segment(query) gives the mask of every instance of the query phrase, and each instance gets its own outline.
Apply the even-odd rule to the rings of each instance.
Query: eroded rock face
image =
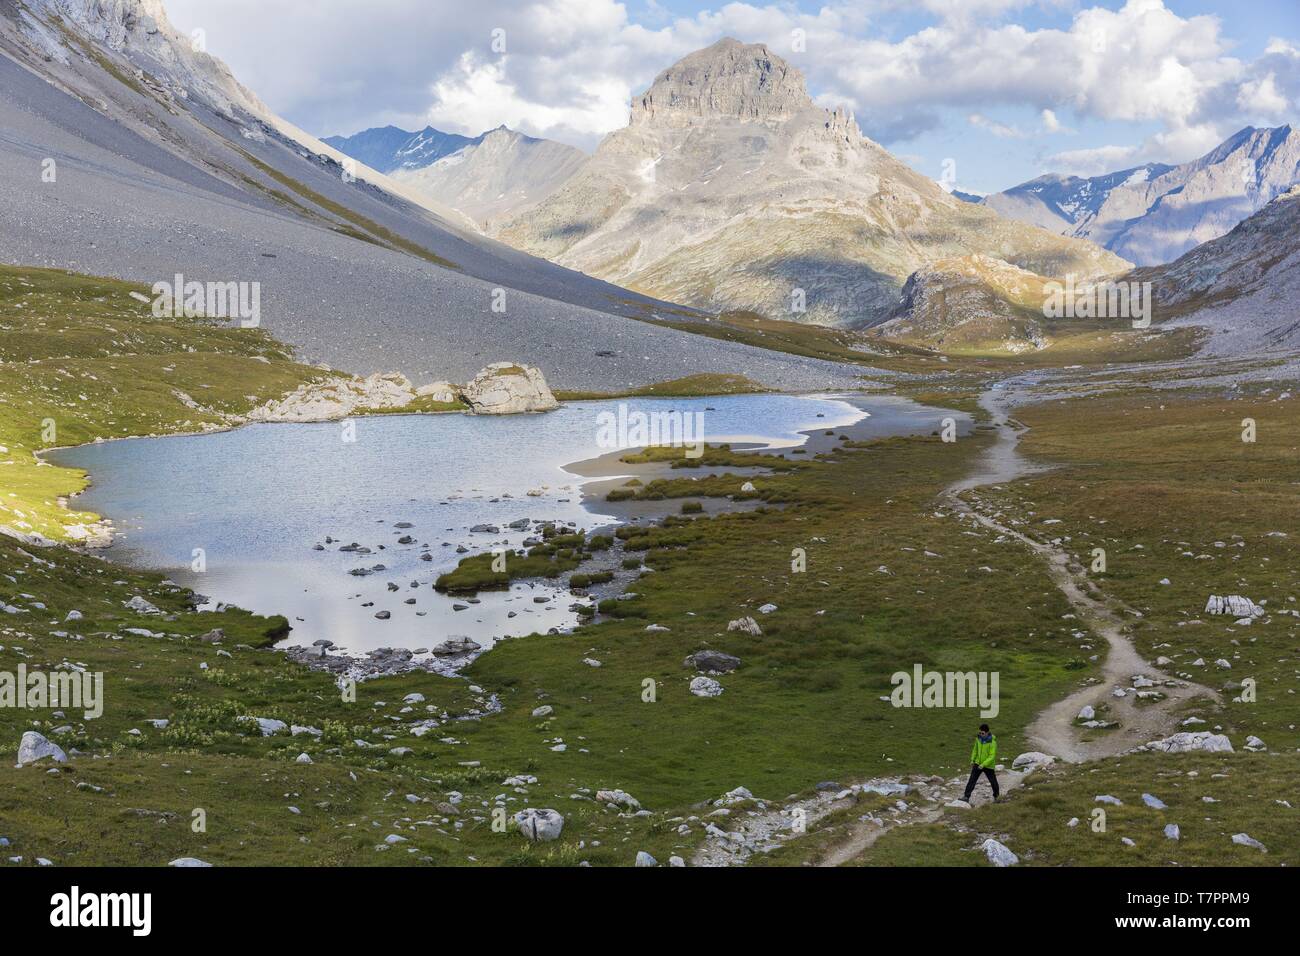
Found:
[[[509,414],[548,411],[560,407],[540,370],[534,367],[507,362],[499,362],[485,367],[461,392],[474,414]]]
[[[715,116],[754,121],[782,121],[802,108],[809,99],[802,74],[760,44],[747,45],[731,38],[725,38],[709,48],[692,53],[658,75],[650,89],[632,103],[631,126],[657,122],[684,125]]]

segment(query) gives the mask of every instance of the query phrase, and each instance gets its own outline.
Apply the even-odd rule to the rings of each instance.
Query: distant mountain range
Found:
[[[370,167],[390,174],[393,178],[441,204],[460,211],[484,229],[490,229],[493,220],[523,212],[555,191],[582,166],[588,156],[577,148],[553,141],[531,137],[503,126],[472,138],[442,132],[431,127],[414,134],[391,126],[366,130],[349,137],[329,137],[325,141]]]
[[[332,136],[324,138],[323,142],[379,172],[388,174],[400,169],[418,169],[423,168],[467,146],[481,142],[482,136],[473,138],[451,133],[446,133],[429,126],[418,132],[407,131],[393,126],[367,129],[350,136]]]
[[[1199,159],[1176,166],[1151,164],[1091,178],[1046,175],[983,199],[982,204],[1004,216],[1070,236],[1089,239],[1141,266],[1170,262],[1198,244],[1220,237],[1300,180],[1300,136],[1289,125],[1275,128],[1245,128]]]
[[[582,166],[536,206],[492,222],[490,233],[519,248],[632,289],[711,310],[750,310],[781,318],[861,328],[887,316],[908,276],[928,262],[953,255],[986,254],[1038,273],[1096,275],[1125,271],[1128,263],[1090,243],[1021,224],[951,196],[862,135],[851,115],[814,106],[799,71],[761,44],[746,45],[728,37],[668,68],[634,101],[629,126],[607,136]]]

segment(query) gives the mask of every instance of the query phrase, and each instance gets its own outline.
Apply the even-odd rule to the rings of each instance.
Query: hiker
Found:
[[[997,754],[997,745],[996,738],[991,732],[988,724],[981,724],[971,752],[972,768],[963,798],[968,804],[981,772],[986,775],[991,785],[994,802],[998,800],[1000,789],[994,770]]]

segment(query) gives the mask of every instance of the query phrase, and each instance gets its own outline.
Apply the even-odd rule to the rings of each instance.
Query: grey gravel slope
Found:
[[[17,24],[27,8],[13,0],[0,1],[0,257],[7,263],[52,266],[152,283],[182,272],[188,279],[261,282],[263,324],[305,357],[358,372],[399,370],[418,380],[468,378],[490,361],[506,359],[539,365],[559,388],[615,389],[703,372],[742,373],[773,387],[806,390],[849,383],[857,371],[693,336],[633,319],[662,312],[666,306],[481,238],[467,227],[364,181],[346,182],[336,161],[284,136],[281,126],[237,105],[226,112],[183,73],[150,61],[151,71],[79,33],[52,59],[43,58]],[[260,104],[227,77],[223,89],[255,111]],[[421,247],[457,266],[445,269],[402,248]],[[57,181],[41,182],[42,161],[57,161]],[[116,0],[112,12],[145,13],[130,0]],[[504,289],[506,313],[491,311],[496,289]]]

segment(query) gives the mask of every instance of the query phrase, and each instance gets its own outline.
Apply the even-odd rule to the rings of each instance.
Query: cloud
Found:
[[[1269,73],[1259,80],[1251,80],[1241,85],[1237,99],[1237,104],[1244,112],[1256,115],[1275,117],[1283,116],[1291,108],[1288,99],[1278,90],[1275,73]]]
[[[967,118],[970,125],[983,129],[1000,138],[1024,138],[1026,134],[1014,126],[1001,123],[990,119],[978,113],[972,113]]]
[[[315,133],[347,132],[383,122],[434,125],[472,133],[501,124],[586,145],[626,123],[630,100],[676,59],[728,35],[763,43],[804,71],[820,106],[848,105],[867,135],[889,146],[934,128],[952,111],[996,135],[1013,137],[1068,132],[1060,117],[1154,129],[1137,153],[1181,162],[1210,147],[1245,124],[1285,120],[1300,102],[1300,53],[1294,40],[1278,36],[1253,61],[1237,58],[1217,16],[1180,16],[1159,0],[1129,0],[1115,10],[1096,6],[1077,9],[1063,26],[1032,28],[1013,21],[1030,0],[923,0],[920,7],[897,0],[827,0],[811,13],[785,2],[733,2],[689,15],[671,14],[666,4],[626,4],[610,0],[372,0],[362,8],[348,0],[164,0],[178,26],[207,28],[210,46],[271,106]],[[1024,110],[1041,121],[1032,133],[986,118],[1001,109]],[[504,30],[506,52],[492,50],[493,30]],[[1073,9],[1073,0],[1046,0],[1035,5]]]
[[[1107,145],[1099,147],[1060,152],[1050,158],[1049,165],[1060,172],[1086,177],[1112,172],[1129,166],[1140,165],[1141,161],[1137,159],[1139,148],[1134,146]]]
[[[1050,134],[1060,133],[1073,135],[1076,131],[1061,123],[1056,113],[1052,109],[1044,108],[1040,114],[1040,119],[1043,131]]]

